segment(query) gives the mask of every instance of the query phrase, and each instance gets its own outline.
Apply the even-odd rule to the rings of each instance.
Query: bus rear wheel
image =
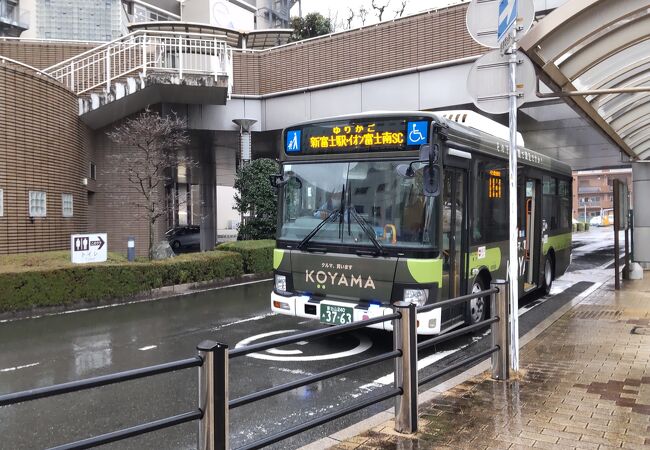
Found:
[[[487,297],[480,297],[470,300],[468,307],[468,320],[470,326],[481,321],[485,320],[487,311]],[[477,278],[473,283],[471,293],[474,294],[485,290],[484,282],[481,278]]]
[[[553,268],[554,264],[553,259],[551,255],[547,255],[545,260],[543,278],[543,285],[542,289],[544,294],[549,296],[551,289],[554,278],[553,273]]]

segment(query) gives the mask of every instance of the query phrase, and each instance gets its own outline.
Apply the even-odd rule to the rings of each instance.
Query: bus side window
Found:
[[[477,159],[474,164],[474,170],[472,196],[473,200],[471,219],[472,218],[471,232],[472,244],[480,244],[508,240],[509,219],[508,210],[508,198],[507,167],[503,162]]]

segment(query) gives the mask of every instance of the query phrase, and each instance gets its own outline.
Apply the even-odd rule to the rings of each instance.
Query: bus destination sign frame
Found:
[[[417,150],[422,145],[430,143],[430,133],[431,119],[424,117],[382,118],[378,120],[351,120],[343,122],[337,121],[305,125],[287,129],[285,133],[284,144],[285,153],[290,156],[325,154],[337,154],[383,152]]]

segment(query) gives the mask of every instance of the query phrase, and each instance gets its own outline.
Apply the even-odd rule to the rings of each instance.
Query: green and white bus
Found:
[[[508,153],[507,128],[470,110],[439,113],[419,112],[382,112],[343,116],[302,123],[283,130],[280,173],[271,180],[278,187],[279,209],[277,244],[274,254],[274,285],[270,303],[274,312],[336,324],[360,321],[390,313],[392,302],[405,300],[421,305],[487,289],[492,279],[506,279],[508,255]],[[555,277],[564,273],[569,265],[571,248],[571,167],[523,147],[518,147],[518,217],[520,296],[540,288],[548,292]],[[488,298],[479,298],[464,305],[418,314],[418,334],[440,334],[464,323],[477,323],[488,316]],[[375,327],[390,330],[390,321]]]

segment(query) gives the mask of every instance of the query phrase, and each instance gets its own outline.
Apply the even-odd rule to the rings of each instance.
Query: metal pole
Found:
[[[620,290],[619,267],[620,269],[619,252],[619,229],[620,219],[619,215],[620,205],[619,197],[620,193],[620,186],[618,180],[613,180],[613,193],[614,201],[613,205],[614,211],[614,236],[615,270],[615,289]]]
[[[623,270],[623,280],[629,280],[630,263],[630,259],[629,232],[629,225],[625,228],[624,235],[624,244],[625,258]]]
[[[228,354],[228,345],[206,340],[200,343],[197,347],[200,356],[203,360],[203,364],[199,369],[199,409],[204,413],[199,423],[198,450],[227,450],[229,446],[229,417]]]
[[[178,40],[179,40],[178,50],[179,62],[179,78],[182,79],[183,77],[183,67],[182,48],[182,44],[183,36],[179,36]]]
[[[402,356],[396,359],[395,374],[395,387],[403,390],[403,395],[396,397],[395,412],[395,430],[402,433],[417,433],[418,407],[418,373],[416,304],[402,301],[394,304],[396,311],[401,312],[401,318],[394,321],[394,348],[402,351]]]
[[[110,93],[111,81],[110,76],[111,78],[111,64],[110,47],[106,49],[105,67],[106,83],[106,93],[108,94]]]
[[[142,71],[143,77],[146,77],[147,67],[147,35],[143,33],[142,38]]]
[[[517,106],[516,71],[517,63],[516,26],[512,30],[512,44],[510,49],[509,72],[510,95],[509,100],[509,147],[510,151],[509,158],[509,225],[510,229],[509,244],[509,288],[510,312],[509,316],[510,322],[510,366],[513,372],[517,372],[519,368],[519,349],[518,312],[518,246],[517,211]]]
[[[491,295],[491,303],[490,310],[493,317],[498,317],[499,321],[491,324],[491,332],[492,346],[499,346],[499,351],[492,354],[491,358],[492,366],[492,378],[498,380],[506,380],[509,378],[508,355],[508,295],[509,291],[508,282],[504,280],[494,280],[491,284],[491,288],[498,288],[499,292]]]

